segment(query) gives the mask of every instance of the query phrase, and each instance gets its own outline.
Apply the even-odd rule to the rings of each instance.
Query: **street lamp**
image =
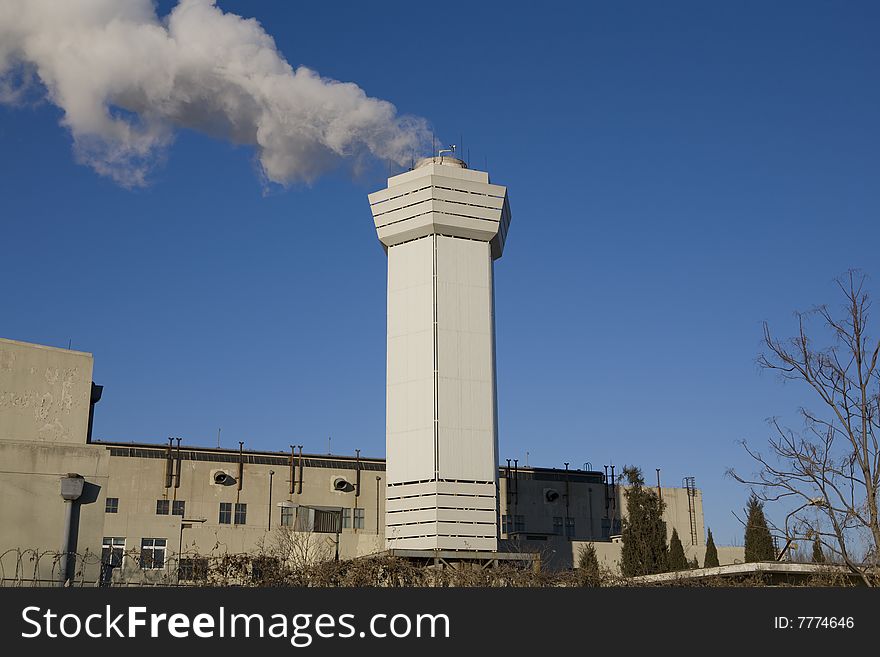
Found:
[[[275,473],[274,470],[269,470],[269,482],[268,505],[268,529],[271,530],[272,504],[272,487],[273,477]]]
[[[376,486],[377,484],[376,493],[376,504],[377,526],[377,535],[380,534],[380,488],[381,476],[376,476]]]
[[[69,563],[69,556],[71,545],[71,534],[74,502],[81,497],[84,487],[84,479],[81,475],[74,473],[69,473],[61,479],[61,495],[64,500],[65,508],[65,519],[59,577],[59,585],[64,586],[68,579]]]

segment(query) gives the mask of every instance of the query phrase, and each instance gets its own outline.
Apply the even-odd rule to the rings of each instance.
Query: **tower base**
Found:
[[[496,568],[502,565],[518,565],[531,568],[536,572],[540,572],[541,566],[540,554],[534,553],[506,552],[455,551],[445,550],[422,550],[390,549],[380,554],[405,559],[427,568],[466,570],[475,570]]]

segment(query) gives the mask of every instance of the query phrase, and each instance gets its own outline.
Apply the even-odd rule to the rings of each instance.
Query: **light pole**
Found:
[[[81,475],[74,473],[69,473],[61,479],[61,495],[64,500],[65,508],[65,521],[62,542],[62,550],[60,562],[59,585],[64,586],[68,580],[69,564],[69,556],[71,545],[71,534],[74,502],[82,495],[85,481]]]
[[[381,477],[376,475],[376,482],[377,486],[376,491],[376,504],[377,526],[377,535],[381,533],[380,530],[380,487]]]
[[[268,529],[271,530],[272,504],[272,487],[273,477],[275,473],[274,470],[269,470],[269,482],[268,505]]]

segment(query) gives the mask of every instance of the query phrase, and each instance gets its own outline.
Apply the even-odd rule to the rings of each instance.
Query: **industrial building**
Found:
[[[92,421],[103,388],[92,381],[92,354],[0,339],[0,581],[5,584],[27,582],[184,582],[193,579],[200,559],[210,555],[253,554],[255,559],[280,538],[297,536],[312,557],[352,558],[387,552],[414,558],[494,561],[538,555],[544,568],[570,568],[584,543],[593,542],[600,559],[613,569],[619,556],[624,497],[613,469],[527,467],[514,460],[499,464],[495,370],[494,261],[502,255],[511,217],[506,189],[442,151],[389,180],[386,188],[369,196],[374,223],[388,262],[386,421],[386,459],[351,456],[303,454],[301,445],[272,452],[192,446],[170,439],[147,445],[93,438]],[[677,530],[688,556],[702,561],[705,548],[701,492],[690,478],[679,488],[661,488],[667,531]],[[718,548],[722,564],[742,559],[741,548]]]
[[[0,576],[4,585],[25,582],[51,583],[58,578],[67,504],[73,509],[70,550],[81,557],[69,570],[79,581],[98,583],[103,575],[135,582],[178,582],[190,577],[193,555],[256,553],[279,533],[292,531],[313,538],[325,556],[347,558],[379,553],[386,549],[386,461],[378,458],[304,454],[297,448],[274,452],[189,446],[174,440],[152,445],[98,440],[90,435],[91,421],[101,390],[91,380],[93,359],[88,353],[0,339],[0,527]],[[511,463],[497,470],[499,511],[498,538],[503,549],[539,553],[546,568],[570,568],[584,542],[593,542],[600,556],[612,568],[620,550],[617,536],[625,507],[622,490],[601,472],[571,468],[540,468]],[[701,490],[663,487],[668,532],[676,527],[688,554],[702,561],[705,548]],[[74,473],[83,477],[83,491],[77,500],[67,503],[62,497],[61,480]],[[339,514],[338,534],[315,525],[315,517],[323,511]],[[722,564],[742,560],[741,548],[719,548]],[[116,567],[102,569],[102,558]]]

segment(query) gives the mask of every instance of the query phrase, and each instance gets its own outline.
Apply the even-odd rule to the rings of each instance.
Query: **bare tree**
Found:
[[[821,544],[840,559],[869,586],[878,584],[876,562],[880,540],[880,520],[878,516],[878,491],[880,487],[880,453],[877,436],[880,425],[880,374],[877,367],[880,341],[868,335],[868,322],[871,303],[865,288],[866,277],[854,270],[835,280],[845,299],[845,306],[837,313],[823,305],[805,313],[797,313],[798,335],[785,341],[774,337],[765,321],[764,328],[764,353],[758,357],[758,366],[778,373],[783,379],[806,383],[819,403],[819,412],[800,408],[805,430],[798,432],[785,427],[776,418],[770,421],[773,434],[769,440],[770,453],[768,457],[743,442],[743,446],[759,467],[759,472],[750,479],[728,471],[736,480],[752,486],[763,501],[785,501],[796,508],[785,517],[784,528],[786,537],[801,535],[818,536]],[[813,322],[822,322],[830,346],[817,348],[812,337],[824,331],[813,327]]]
[[[266,553],[281,560],[283,564],[295,571],[302,571],[312,566],[332,559],[332,535],[303,531],[296,531],[293,527],[283,526],[275,533],[273,544],[266,549]]]

